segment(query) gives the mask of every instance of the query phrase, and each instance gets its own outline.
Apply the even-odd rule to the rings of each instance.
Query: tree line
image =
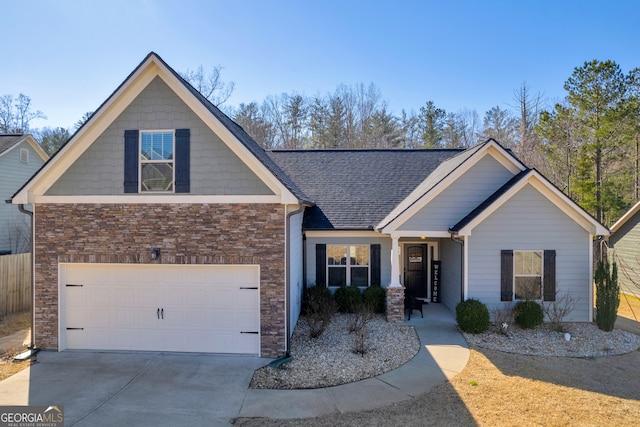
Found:
[[[398,115],[390,111],[379,88],[374,84],[340,85],[331,93],[308,96],[296,93],[267,96],[262,102],[254,101],[233,106],[224,105],[233,91],[235,83],[222,81],[220,65],[207,74],[201,67],[194,71],[187,70],[182,77],[239,124],[265,149],[380,149],[467,148],[492,138],[510,150],[528,166],[538,169],[555,185],[601,222],[610,225],[639,199],[640,119],[640,67],[625,74],[614,61],[593,60],[576,67],[564,84],[565,97],[553,106],[546,105],[541,94],[533,91],[524,83],[514,91],[513,103],[505,107],[495,106],[480,116],[476,110],[468,109],[449,113],[429,99],[418,111],[402,110]],[[30,97],[20,94],[17,98],[7,95],[0,97],[0,133],[30,132],[29,124],[32,120],[45,117],[41,111],[32,112]],[[75,125],[73,130],[60,127],[36,129],[31,132],[50,155],[54,152],[92,115],[87,112]]]

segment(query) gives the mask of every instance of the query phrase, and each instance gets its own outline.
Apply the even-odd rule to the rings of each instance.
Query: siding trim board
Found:
[[[82,126],[58,152],[13,197],[13,204],[27,204],[35,202],[38,196],[42,196],[64,173],[99,137],[155,78],[159,77],[228,147],[234,154],[240,158],[273,193],[279,196],[281,204],[298,204],[300,201],[288,187],[259,159],[217,118],[203,104],[174,74],[175,72],[154,53],[150,53],[143,61],[98,109],[90,119],[90,126]]]
[[[591,234],[607,236],[610,234],[609,230],[601,224],[574,202],[565,195],[538,172],[532,168],[524,178],[520,180],[489,205],[487,206],[472,219],[467,222],[463,227],[455,231],[457,235],[471,235],[473,229],[503,205],[527,185],[530,185],[546,198],[560,209],[576,223]]]

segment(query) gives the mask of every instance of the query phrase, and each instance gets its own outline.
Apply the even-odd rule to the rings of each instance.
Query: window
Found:
[[[29,162],[29,150],[25,148],[21,148],[20,151],[20,162],[27,163]]]
[[[174,131],[142,131],[140,134],[140,180],[140,192],[173,192],[175,176],[174,171]]]
[[[354,286],[365,287],[369,286],[369,279],[370,249],[369,245],[327,245],[327,279],[328,286],[336,287],[345,286]]]
[[[529,299],[538,300],[542,298],[543,270],[543,251],[514,251],[514,294],[516,300]]]

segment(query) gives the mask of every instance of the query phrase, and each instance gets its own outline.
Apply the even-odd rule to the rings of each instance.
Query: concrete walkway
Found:
[[[453,377],[463,370],[469,359],[469,351],[466,341],[457,329],[454,315],[441,304],[424,305],[424,319],[416,310],[408,323],[414,326],[421,342],[421,349],[413,359],[401,367],[376,377],[348,384],[325,388],[304,390],[248,390],[239,417],[265,417],[278,419],[315,417],[329,414],[360,411],[376,408],[409,399],[423,393]]]
[[[421,342],[421,350],[411,361],[397,369],[373,378],[339,386],[308,390],[256,390],[248,388],[254,370],[267,364],[270,360],[249,356],[230,356],[205,354],[92,352],[88,351],[42,352],[37,355],[38,363],[0,382],[0,405],[58,405],[64,407],[65,425],[83,426],[146,425],[155,427],[180,425],[207,426],[230,425],[236,417],[266,417],[278,419],[319,416],[329,414],[366,410],[413,398],[461,372],[470,357],[466,342],[457,330],[453,314],[437,303],[424,306],[424,319],[415,316],[407,323],[415,326]]]

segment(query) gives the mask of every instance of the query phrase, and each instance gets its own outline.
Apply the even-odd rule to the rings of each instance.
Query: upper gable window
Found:
[[[28,163],[29,161],[29,150],[26,148],[21,148],[20,151],[20,161],[24,163]]]
[[[174,131],[140,131],[140,165],[139,169],[140,173],[140,192],[174,192],[174,187],[175,175],[174,160],[175,144]]]

